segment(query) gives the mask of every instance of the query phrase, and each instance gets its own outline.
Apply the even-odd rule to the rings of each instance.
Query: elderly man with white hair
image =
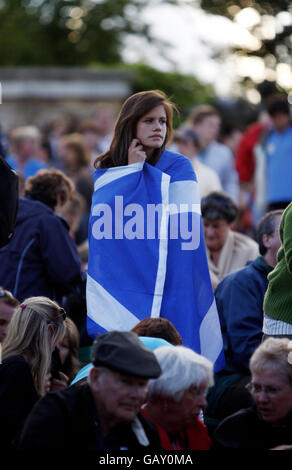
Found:
[[[206,405],[206,394],[208,389],[213,383],[213,366],[209,360],[190,349],[182,346],[164,346],[155,350],[154,353],[159,363],[162,373],[159,378],[150,381],[147,394],[147,402],[142,412],[148,419],[154,423],[159,433],[161,445],[165,450],[208,450],[212,446],[206,427],[198,417],[201,411]]]

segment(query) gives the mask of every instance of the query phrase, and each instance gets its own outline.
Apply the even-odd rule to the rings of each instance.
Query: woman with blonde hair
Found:
[[[45,297],[32,297],[25,300],[16,310],[12,318],[2,349],[2,362],[0,366],[0,420],[1,424],[0,439],[1,445],[9,447],[20,430],[23,423],[36,401],[45,394],[47,375],[50,369],[52,352],[65,333],[64,321],[66,317],[65,311],[55,302]]]

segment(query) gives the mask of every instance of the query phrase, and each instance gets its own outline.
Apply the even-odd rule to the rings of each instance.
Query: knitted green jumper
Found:
[[[279,229],[282,245],[277,254],[277,264],[273,271],[270,272],[268,276],[269,283],[264,300],[264,310],[265,314],[274,319],[282,321],[287,323],[292,324],[292,203],[290,203],[283,213]]]

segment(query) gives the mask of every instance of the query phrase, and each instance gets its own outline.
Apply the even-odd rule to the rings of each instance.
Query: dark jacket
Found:
[[[76,385],[61,391],[50,393],[40,400],[33,409],[24,426],[19,440],[16,446],[17,450],[28,451],[62,451],[62,455],[71,455],[74,448],[74,455],[89,455],[96,454],[100,451],[122,450],[137,451],[154,451],[160,449],[159,437],[153,425],[139,413],[138,417],[147,435],[150,445],[146,447],[140,444],[131,427],[130,422],[121,423],[104,439],[99,430],[99,421],[92,394],[88,385]]]
[[[23,423],[39,397],[35,387],[31,371],[29,365],[21,355],[6,357],[0,365],[0,449],[4,451],[9,449],[12,442],[17,436],[22,427]]]
[[[263,421],[257,412],[255,407],[245,409],[241,410],[222,421],[217,428],[214,435],[214,447],[217,449],[255,449],[259,450],[270,449],[277,446],[285,444],[292,444],[292,414],[288,415],[284,421],[280,424],[274,424]]]
[[[220,282],[215,291],[215,297],[218,310],[224,345],[224,351],[226,359],[234,365],[241,368],[248,370],[250,357],[261,341],[262,335],[263,313],[263,302],[268,283],[267,275],[273,268],[267,265],[260,255],[256,260],[247,263],[245,267],[228,275]]]
[[[13,234],[15,223],[17,211],[18,203],[18,177],[16,173],[7,163],[4,159],[0,157],[0,247],[5,246],[10,240]],[[1,156],[1,148],[0,150],[0,154]]]
[[[268,283],[267,275],[273,268],[267,265],[262,257],[258,256],[253,262],[248,262],[246,266],[228,275],[220,282],[215,291],[215,296],[219,317],[223,340],[224,350],[226,361],[225,367],[215,375],[215,385],[209,389],[208,396],[208,406],[206,413],[209,418],[218,418],[218,404],[220,410],[220,400],[226,390],[232,385],[249,376],[249,360],[252,354],[261,342],[262,336],[263,312],[263,301]]]
[[[75,244],[69,233],[69,227],[66,221],[54,213],[52,209],[43,203],[25,198],[19,200],[19,205],[14,236],[9,244],[0,250],[0,285],[11,291],[19,301],[31,296],[45,296],[58,301],[65,295],[76,290],[81,283],[80,260]]]

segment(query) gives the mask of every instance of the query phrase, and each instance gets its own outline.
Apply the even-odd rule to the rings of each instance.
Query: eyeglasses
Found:
[[[264,392],[268,397],[272,398],[276,396],[283,391],[283,389],[272,386],[263,386],[250,382],[252,383],[247,384],[246,387],[249,392],[253,395],[256,395],[262,392]]]

